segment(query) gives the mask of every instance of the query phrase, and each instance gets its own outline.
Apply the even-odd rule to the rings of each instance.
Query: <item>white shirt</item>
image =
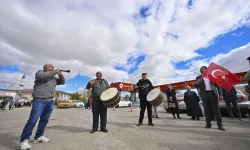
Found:
[[[211,91],[212,89],[210,83],[210,81],[208,79],[204,78],[203,79],[205,84],[206,90],[207,91]]]

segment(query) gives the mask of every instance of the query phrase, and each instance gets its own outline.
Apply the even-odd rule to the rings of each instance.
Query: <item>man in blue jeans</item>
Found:
[[[33,99],[32,104],[32,109],[28,120],[22,132],[20,142],[19,149],[25,150],[31,148],[30,144],[28,143],[29,139],[32,134],[33,129],[36,124],[37,120],[40,118],[36,134],[34,138],[34,143],[44,142],[48,142],[51,140],[43,136],[45,127],[46,127],[54,107],[54,99],[56,95],[56,85],[60,85],[65,84],[65,80],[63,75],[62,74],[60,69],[54,70],[54,66],[51,64],[47,64],[43,66],[43,70],[41,70],[37,71],[35,76],[34,87],[32,95]],[[60,78],[55,77],[56,73],[59,77]]]

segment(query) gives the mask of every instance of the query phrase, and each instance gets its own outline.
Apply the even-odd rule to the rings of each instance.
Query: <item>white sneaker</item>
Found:
[[[50,141],[51,140],[43,136],[40,137],[36,139],[35,138],[33,143],[46,143]]]
[[[20,142],[19,146],[19,150],[27,150],[31,148],[31,145],[29,144],[27,139],[22,142]]]

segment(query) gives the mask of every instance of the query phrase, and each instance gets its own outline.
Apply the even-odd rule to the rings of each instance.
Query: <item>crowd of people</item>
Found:
[[[40,119],[34,140],[34,143],[43,142],[48,142],[51,140],[44,136],[44,132],[54,107],[54,99],[56,95],[55,88],[56,90],[56,85],[60,85],[65,84],[65,79],[60,69],[54,70],[54,66],[51,64],[45,64],[43,70],[39,70],[35,75],[35,83],[32,95],[33,96],[32,107],[29,118],[25,126],[21,135],[19,149],[27,149],[31,148],[29,141],[30,137],[38,119]],[[236,109],[237,116],[241,121],[240,111],[237,105],[237,96],[235,96],[235,89],[228,91],[203,77],[202,74],[206,71],[207,67],[203,65],[200,69],[201,75],[196,77],[195,86],[198,90],[198,95],[187,85],[187,90],[184,95],[184,100],[187,107],[187,113],[193,120],[195,119],[199,120],[203,115],[198,101],[202,101],[204,109],[204,114],[206,122],[205,128],[211,128],[211,121],[215,116],[219,130],[225,131],[222,122],[221,114],[220,113],[218,100],[224,99],[228,108],[231,118],[233,118],[231,107],[231,103]],[[100,129],[101,131],[107,133],[107,109],[102,102],[100,98],[101,94],[110,87],[108,81],[103,78],[102,72],[96,72],[96,79],[89,81],[86,87],[88,89],[92,89],[92,104],[93,124],[90,133],[94,133],[98,130],[99,122],[99,115],[101,119]],[[148,122],[148,126],[154,126],[152,118],[154,117],[159,118],[156,107],[146,100],[147,94],[154,88],[151,82],[147,77],[147,73],[143,73],[142,77],[134,87],[135,90],[139,90],[140,106],[140,112],[138,126],[143,125],[144,113],[147,108]],[[180,116],[175,89],[169,86],[166,92],[169,105],[174,118],[182,119]],[[244,78],[249,82],[245,89],[249,94],[250,78],[250,69]],[[247,58],[250,66],[250,57]],[[58,77],[54,76],[58,74]]]

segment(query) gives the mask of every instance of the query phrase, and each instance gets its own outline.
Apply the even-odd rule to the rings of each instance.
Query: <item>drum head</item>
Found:
[[[158,98],[156,97],[160,94],[161,90],[159,88],[155,88],[149,92],[146,98],[147,98],[147,101],[152,101],[156,98]]]
[[[118,92],[117,88],[110,88],[106,90],[101,94],[101,95],[100,99],[103,101],[105,101],[109,100],[115,96],[116,96]]]

